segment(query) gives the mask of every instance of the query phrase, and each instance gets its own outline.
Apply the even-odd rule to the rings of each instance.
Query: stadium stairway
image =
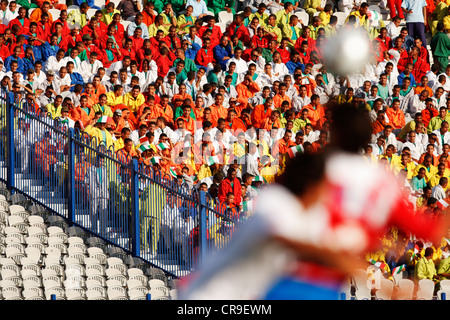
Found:
[[[177,279],[167,274],[162,270],[139,258],[131,256],[119,247],[110,244],[79,227],[69,225],[64,218],[32,202],[20,193],[12,194],[4,183],[0,183],[0,299],[5,300],[163,300],[176,299],[177,287]],[[37,181],[16,173],[16,181],[25,180],[29,188],[26,193],[44,202],[52,195],[54,201],[48,204],[49,208],[68,211],[67,204],[58,192],[50,191]]]

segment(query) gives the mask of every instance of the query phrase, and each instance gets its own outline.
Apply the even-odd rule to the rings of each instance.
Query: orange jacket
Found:
[[[246,106],[248,103],[248,99],[254,96],[255,94],[256,93],[260,91],[259,85],[254,82],[251,82],[248,87],[242,82],[236,86],[237,96],[237,102],[240,103],[244,104]]]
[[[307,117],[310,121],[314,129],[318,129],[316,125],[320,122],[318,121],[325,116],[324,108],[320,105],[317,106],[315,110],[311,104],[309,104],[303,107],[309,111]]]
[[[272,154],[275,158],[278,155],[282,155],[288,152],[288,149],[296,145],[292,140],[290,140],[286,143],[284,139],[283,138],[278,140],[274,143],[274,144],[272,148]]]
[[[83,124],[84,127],[86,127],[90,122],[93,117],[87,114],[85,110],[84,110],[79,106],[75,108],[71,108],[69,111],[69,117],[75,121],[80,120]],[[90,115],[94,114],[94,113],[91,109]]]
[[[174,116],[172,107],[169,105],[167,105],[164,109],[160,104],[156,104],[158,105],[155,105],[155,111],[154,109],[155,114],[158,114],[157,118],[158,117],[164,117],[167,123],[168,124],[172,124],[172,126],[174,122],[173,120]]]
[[[327,142],[325,142],[322,146],[319,142],[315,141],[316,142],[313,142],[311,147],[311,151],[314,153],[322,152],[324,148],[327,144]]]
[[[286,94],[282,97],[280,94],[276,94],[273,98],[273,102],[274,106],[276,109],[281,108],[281,106],[284,101],[288,101],[289,103],[289,107],[291,107],[291,99]]]
[[[260,105],[255,106],[251,115],[252,124],[257,128],[259,128],[265,119],[269,117],[271,115],[272,111],[272,109],[268,108],[270,109],[265,110],[265,106],[262,104]]]
[[[37,23],[41,21],[41,16],[43,12],[42,11],[40,8],[36,8],[30,15],[29,18],[30,22],[35,22]],[[53,18],[51,13],[49,12],[48,11],[49,23],[52,24],[53,22]]]
[[[180,106],[184,104],[183,102],[186,99],[190,99],[191,103],[190,103],[192,107],[193,101],[192,96],[187,93],[181,94],[177,93],[179,94],[175,94],[172,99],[173,108],[175,109]],[[179,101],[177,101],[178,99]],[[180,101],[181,99],[182,101]]]
[[[276,119],[273,123],[270,118],[271,117],[267,117],[262,123],[260,127],[260,129],[264,129],[264,130],[269,131],[273,128],[275,127],[277,128],[281,128],[281,124],[279,120],[280,119]]]
[[[217,123],[218,119],[221,118],[225,119],[227,117],[228,113],[228,109],[226,109],[223,105],[219,106],[218,106],[215,104],[214,104],[210,106],[212,119]]]
[[[191,132],[192,135],[196,134],[195,133],[196,128],[196,124],[194,119],[190,117],[186,118],[182,116],[181,116],[176,119],[176,123],[177,122],[179,118],[180,119],[184,120],[185,124],[185,129]]]
[[[400,129],[404,127],[406,123],[405,122],[405,116],[404,112],[400,109],[399,108],[396,112],[393,107],[386,109],[386,114],[389,119],[390,123],[393,127],[395,129]]]

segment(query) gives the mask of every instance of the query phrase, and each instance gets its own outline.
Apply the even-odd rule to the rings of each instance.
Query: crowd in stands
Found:
[[[121,1],[116,3],[107,0],[100,8],[91,0],[62,4],[55,1],[0,0],[0,65],[1,92],[30,113],[42,111],[70,127],[80,130],[115,152],[119,161],[128,163],[135,158],[143,166],[184,181],[189,187],[206,191],[237,213],[248,212],[262,185],[273,182],[284,169],[286,162],[298,152],[322,152],[329,141],[331,116],[327,108],[338,103],[350,103],[369,112],[373,122],[373,141],[360,152],[370,163],[383,166],[404,181],[405,191],[410,194],[410,204],[419,214],[440,215],[447,204],[450,169],[449,97],[450,75],[449,3],[441,0],[391,1],[386,6],[390,16],[384,21],[367,3],[356,0],[341,0],[333,2],[283,0],[275,1],[245,0],[236,4],[233,0]],[[415,243],[408,234],[407,241],[399,241],[401,232],[390,232],[383,240],[383,251],[371,254],[368,260],[384,261],[387,273],[404,264],[418,277],[428,277],[437,281],[436,272],[432,275],[432,259],[441,278],[450,272],[438,268],[441,259],[448,270],[449,261],[443,259],[448,251],[448,244],[421,244],[424,252],[411,258]],[[326,42],[341,30],[364,30],[370,43],[371,58],[360,73],[337,75],[330,71],[323,58]],[[224,12],[232,15],[231,21],[223,24],[219,15]],[[304,22],[297,14],[305,12],[309,20]],[[335,12],[345,13],[341,21]],[[433,248],[433,258],[425,253]]]

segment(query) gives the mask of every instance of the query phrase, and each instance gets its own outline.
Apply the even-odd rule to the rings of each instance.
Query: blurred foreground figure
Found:
[[[326,152],[322,154],[301,154],[293,158],[278,181],[261,192],[254,215],[239,231],[225,250],[204,263],[203,268],[189,276],[184,287],[180,289],[181,299],[269,299],[328,300],[339,299],[339,289],[354,269],[368,267],[362,258],[365,253],[376,248],[380,238],[390,226],[396,226],[400,229],[408,231],[423,239],[437,240],[443,235],[448,225],[447,221],[432,220],[422,215],[415,215],[413,209],[409,206],[396,179],[382,167],[373,167],[359,155],[360,148],[370,142],[371,128],[368,114],[344,103],[333,110],[331,141]]]

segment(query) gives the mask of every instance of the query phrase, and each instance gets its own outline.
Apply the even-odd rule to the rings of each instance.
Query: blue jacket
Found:
[[[79,84],[84,85],[84,81],[82,77],[79,73],[73,72],[70,74],[71,80],[71,85],[74,85]],[[75,88],[74,86],[70,88],[70,91],[73,92]]]
[[[231,47],[232,46],[228,45],[225,47],[219,44],[214,47],[213,52],[215,60],[221,65],[222,69],[222,70],[226,70],[226,65],[228,60],[225,60],[224,62],[223,58],[228,56],[228,57],[232,58],[234,56],[231,52]]]
[[[55,46],[54,50],[51,45],[47,42],[44,43],[44,44],[40,46],[41,56],[42,62],[43,62],[47,61],[50,56],[56,56],[57,51],[60,49],[58,46]],[[38,59],[35,60],[38,61]]]
[[[196,56],[198,51],[199,51],[201,47],[198,44],[194,43],[193,44],[191,49],[187,49],[185,53],[186,58],[188,58],[194,61],[195,61]]]
[[[28,69],[34,69],[34,65],[35,61],[32,59],[30,60],[26,58],[23,58],[23,71],[22,73],[25,79],[26,79]]]
[[[403,82],[404,77],[405,79],[405,75],[403,72],[399,74],[398,79],[398,83],[400,86]],[[416,83],[414,77],[412,73],[409,76],[411,80],[410,86],[413,87],[414,87]]]
[[[88,4],[90,8],[100,10],[102,9],[100,8],[99,7],[94,5],[94,0],[73,0],[73,5],[75,5],[80,6],[82,2],[87,2],[87,4]]]
[[[13,61],[17,61],[18,63],[18,67],[17,71],[23,74],[24,66],[23,58],[22,60],[19,56],[17,59],[15,58],[11,55],[6,58],[4,62],[4,66],[7,72],[11,71],[11,62]]]
[[[290,74],[294,74],[295,69],[299,67],[301,67],[302,72],[304,72],[305,66],[305,65],[300,62],[295,63],[291,61],[288,61],[286,64],[287,69],[288,69]]]

